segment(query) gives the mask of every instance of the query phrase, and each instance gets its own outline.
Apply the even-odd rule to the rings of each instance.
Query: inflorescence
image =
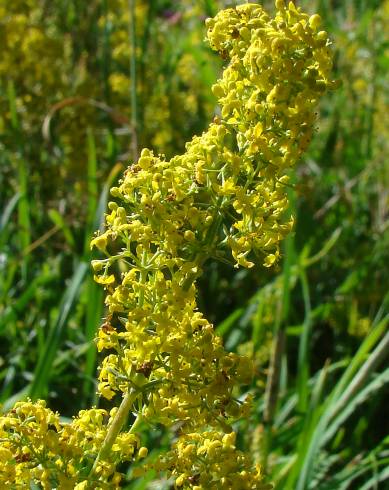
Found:
[[[117,469],[118,462],[130,462],[148,456],[137,431],[141,423],[174,427],[178,434],[169,452],[150,463],[137,466],[133,476],[137,478],[151,467],[173,479],[177,488],[207,489],[265,489],[259,467],[251,462],[249,456],[237,449],[233,423],[249,415],[250,397],[240,398],[237,387],[251,383],[252,365],[249,359],[225,350],[221,339],[196,306],[196,283],[208,259],[248,268],[259,262],[268,268],[279,259],[279,243],[292,228],[293,220],[286,215],[288,174],[308,145],[313,133],[318,99],[335,83],[329,79],[332,63],[327,33],[319,30],[320,16],[303,14],[291,1],[288,7],[280,0],[276,0],[276,15],[272,19],[258,4],[247,4],[223,11],[206,23],[209,43],[228,62],[221,78],[212,88],[221,110],[207,130],[187,144],[185,153],[168,160],[144,148],[138,161],[129,166],[119,186],[112,188],[106,231],[92,240],[92,245],[105,254],[105,258],[92,263],[96,281],[105,286],[108,318],[98,331],[97,348],[106,354],[100,367],[98,391],[103,398],[123,400],[111,413],[95,408],[83,411],[69,424],[60,423],[58,415],[46,408],[43,402],[20,402],[0,420],[0,483],[12,489],[35,480],[45,488],[120,488],[121,475]],[[134,414],[136,420],[130,428],[123,429],[128,413]]]

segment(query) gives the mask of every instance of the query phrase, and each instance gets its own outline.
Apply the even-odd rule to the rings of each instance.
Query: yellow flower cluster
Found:
[[[44,32],[40,24],[40,12],[33,0],[21,0],[14,2],[3,2],[0,6],[0,42],[3,49],[3,54],[0,60],[0,83],[2,88],[0,100],[1,108],[0,125],[5,129],[10,123],[11,115],[7,98],[7,82],[12,81],[17,88],[16,108],[19,113],[28,112],[23,118],[23,129],[30,133],[40,129],[44,114],[41,112],[49,109],[44,102],[44,95],[51,94],[52,99],[60,97],[65,88],[65,82],[64,72],[69,66],[70,49],[69,38],[61,39],[52,32]],[[37,101],[42,104],[41,109],[37,110]]]
[[[249,490],[253,489],[260,490],[268,490],[274,487],[270,485],[261,483],[262,476],[258,465],[253,469],[248,457],[240,451],[236,450],[236,432],[223,434],[213,431],[185,434],[174,444],[171,451],[160,458],[153,467],[160,471],[166,471],[167,475],[175,477],[175,484],[177,489],[208,490]]]
[[[106,301],[112,321],[99,331],[98,348],[111,350],[103,362],[100,374],[100,393],[110,399],[116,392],[139,391],[143,395],[142,417],[166,425],[181,421],[185,430],[194,433],[209,425],[224,430],[232,421],[247,413],[247,403],[234,398],[234,387],[249,382],[252,368],[248,359],[225,351],[213,328],[197,309],[195,280],[201,275],[203,263],[211,257],[229,262],[229,248],[236,266],[252,267],[255,255],[262,255],[264,265],[269,266],[278,258],[280,241],[291,228],[292,223],[283,217],[288,204],[286,189],[288,171],[305,149],[311,136],[318,98],[333,83],[328,79],[331,61],[326,32],[318,30],[320,17],[303,14],[291,4],[286,9],[282,2],[276,2],[279,9],[273,20],[257,5],[249,4],[222,12],[207,22],[210,45],[231,61],[213,90],[220,102],[221,113],[204,133],[187,144],[186,152],[169,160],[144,149],[139,160],[128,168],[120,185],[110,191],[117,201],[109,204],[106,232],[91,242],[107,255],[106,259],[93,262],[97,281],[105,285],[108,291]]]
[[[32,483],[39,484],[45,489],[59,488],[64,490],[88,488],[107,488],[118,488],[122,477],[115,469],[120,462],[132,461],[139,452],[139,437],[130,433],[120,433],[106,458],[102,459],[97,467],[94,479],[88,479],[88,473],[106,436],[108,426],[116,412],[114,408],[109,415],[105,410],[97,409],[82,410],[70,423],[61,423],[59,415],[46,407],[43,401],[35,402],[28,401],[17,403],[8,414],[0,418],[0,488],[29,488]]]
[[[0,130],[9,132],[12,116],[6,87],[12,82],[16,93],[16,107],[24,136],[33,142],[25,153],[31,166],[35,168],[40,159],[36,155],[43,143],[41,134],[45,117],[51,114],[52,135],[61,152],[53,152],[51,159],[60,158],[60,178],[79,176],[85,168],[87,129],[107,135],[107,122],[111,117],[112,127],[121,129],[115,136],[119,150],[127,149],[132,138],[130,97],[131,93],[130,60],[132,55],[128,31],[132,21],[127,0],[109,1],[106,10],[95,0],[86,8],[73,1],[51,0],[49,9],[44,2],[33,0],[20,0],[0,3],[0,42],[3,52],[0,62]],[[180,22],[186,9],[185,21],[198,22],[197,14],[189,14],[197,1],[189,0],[177,7],[177,25],[164,16],[166,8],[149,6],[147,2],[136,2],[135,15],[136,35],[139,40],[136,53],[138,67],[137,80],[137,98],[142,107],[138,115],[138,144],[150,143],[155,149],[171,153],[184,146],[185,140],[201,123],[204,114],[211,114],[213,101],[202,94],[207,88],[196,70],[196,57],[188,53],[167,70],[159,63],[161,51],[166,50],[166,31],[173,29],[180,33]],[[105,154],[107,141],[105,137],[100,137],[97,142],[99,156]],[[165,75],[175,70],[174,79]],[[152,15],[152,32],[148,27]],[[204,53],[204,60],[210,59]],[[33,145],[39,141],[39,148]]]
[[[111,487],[116,485],[115,463],[130,460],[139,444],[131,431],[119,433],[130,410],[140,420],[169,426],[179,423],[180,435],[169,453],[159,459],[154,468],[174,476],[176,488],[211,489],[262,489],[259,470],[236,447],[232,423],[248,415],[251,399],[239,397],[239,386],[250,384],[253,365],[248,358],[227,352],[212,326],[197,309],[195,283],[208,259],[214,259],[245,267],[252,267],[257,256],[268,267],[279,257],[279,243],[291,228],[292,222],[284,217],[288,204],[286,189],[287,174],[309,142],[315,118],[315,106],[320,96],[332,83],[329,79],[331,56],[326,32],[319,31],[320,17],[305,15],[291,3],[286,8],[282,1],[276,0],[277,13],[273,20],[255,3],[223,11],[207,22],[209,42],[229,63],[213,90],[219,100],[221,113],[201,136],[194,137],[186,146],[186,152],[169,160],[146,149],[127,170],[119,186],[110,190],[116,201],[109,203],[106,232],[93,238],[92,245],[103,251],[107,258],[92,262],[96,281],[104,285],[108,293],[106,299],[109,316],[98,332],[97,349],[107,351],[99,374],[99,392],[104,397],[123,396],[123,401],[107,426],[102,422],[106,414],[95,409],[81,413],[72,423],[54,431],[56,441],[52,450],[45,440],[50,431],[40,420],[52,417],[42,405],[20,404],[21,409],[43,413],[28,432],[35,465],[27,465],[29,478],[44,481],[43,472],[37,475],[33,471],[48,471],[54,463],[66,475],[70,457],[80,488],[89,488],[93,477]],[[26,418],[11,415],[3,418],[5,449],[15,453]],[[146,448],[141,448],[139,458],[147,454]],[[66,452],[62,447],[72,448],[69,458]],[[23,463],[16,461],[15,470]]]

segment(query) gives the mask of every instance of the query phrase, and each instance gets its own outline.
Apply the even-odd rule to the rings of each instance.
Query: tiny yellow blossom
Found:
[[[251,382],[254,367],[250,358],[226,351],[212,324],[197,310],[197,282],[209,257],[229,257],[234,266],[250,268],[260,261],[268,268],[279,259],[279,244],[292,229],[293,219],[286,216],[288,173],[308,146],[314,132],[315,108],[322,94],[335,84],[330,78],[332,62],[327,33],[318,30],[321,21],[318,15],[308,16],[291,2],[286,6],[282,0],[276,0],[277,12],[272,20],[259,5],[249,3],[221,11],[206,23],[209,43],[227,62],[222,75],[212,89],[220,105],[221,113],[204,132],[187,143],[185,152],[170,159],[144,148],[138,161],[129,166],[118,186],[111,189],[112,199],[106,219],[106,230],[90,242],[108,257],[92,263],[96,281],[106,287],[107,320],[100,328],[96,339],[98,350],[105,353],[100,366],[98,392],[103,398],[123,397],[121,408],[110,412],[95,408],[83,410],[69,423],[65,423],[41,401],[18,402],[12,410],[0,418],[0,484],[13,488],[28,488],[32,480],[44,487],[88,489],[93,483],[85,478],[89,472],[102,483],[102,488],[119,488],[121,477],[117,465],[148,457],[136,431],[139,422],[180,427],[179,435],[169,451],[152,463],[154,469],[172,476],[176,487],[213,490],[225,489],[263,489],[261,473],[249,456],[235,448],[236,436],[231,424],[249,414],[252,399],[236,400],[236,387]],[[129,411],[137,417],[132,430],[119,432]],[[42,41],[41,34],[32,29],[25,50]],[[116,92],[128,82],[112,74],[109,81]],[[148,468],[146,459],[133,475],[140,475]],[[119,59],[123,54],[124,46],[114,52]]]

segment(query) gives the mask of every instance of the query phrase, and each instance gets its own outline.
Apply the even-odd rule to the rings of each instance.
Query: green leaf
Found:
[[[54,360],[61,342],[70,317],[70,315],[78,298],[78,293],[86,272],[88,268],[88,264],[84,262],[80,262],[76,268],[71,281],[64,294],[60,305],[58,315],[55,323],[50,330],[46,343],[40,355],[31,386],[29,390],[29,395],[32,399],[36,399],[46,394]]]

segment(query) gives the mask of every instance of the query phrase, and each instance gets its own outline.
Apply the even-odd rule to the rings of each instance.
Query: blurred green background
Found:
[[[103,290],[91,279],[89,242],[94,231],[101,228],[110,188],[145,145],[168,156],[183,151],[185,142],[208,126],[217,109],[210,88],[222,70],[221,60],[206,46],[204,20],[224,7],[244,3],[219,0],[157,0],[150,2],[135,0],[0,0],[0,10],[0,332],[0,400],[5,410],[24,397],[44,398],[66,418],[99,401],[95,395],[98,357],[92,340],[104,316]],[[282,262],[271,270],[231,270],[220,264],[209,264],[200,285],[199,307],[224,338],[226,347],[253,357],[258,371],[250,390],[254,395],[253,417],[239,426],[240,446],[254,454],[277,489],[385,489],[389,484],[388,362],[389,344],[389,0],[304,0],[296,3],[310,13],[319,12],[333,40],[334,76],[342,80],[342,87],[321,101],[316,134],[306,155],[295,170],[290,197],[297,227],[284,244]],[[166,488],[151,475],[127,488]],[[150,445],[165,446],[165,437],[157,430],[148,436]],[[272,12],[272,2],[264,1],[265,8]]]

